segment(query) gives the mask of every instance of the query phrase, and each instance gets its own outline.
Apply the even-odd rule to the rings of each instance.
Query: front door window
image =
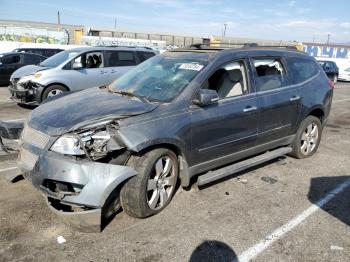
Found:
[[[248,93],[248,90],[246,78],[246,71],[243,62],[237,61],[239,62],[234,62],[221,66],[208,80],[205,84],[204,88],[216,90],[218,94],[220,99],[223,99],[243,95]]]

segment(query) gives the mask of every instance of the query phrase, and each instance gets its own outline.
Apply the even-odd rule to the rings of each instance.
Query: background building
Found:
[[[60,24],[38,22],[24,21],[4,20],[0,20],[0,41],[27,42],[57,44],[80,44],[80,39],[84,32],[84,26],[80,25],[76,25]]]
[[[90,27],[87,31],[87,36],[103,37],[124,38],[146,40],[164,41],[168,47],[169,45],[174,46],[181,47],[188,46],[195,43],[202,43],[203,39],[200,37],[182,35],[169,33],[155,32],[141,31],[137,30],[108,28],[96,27]]]

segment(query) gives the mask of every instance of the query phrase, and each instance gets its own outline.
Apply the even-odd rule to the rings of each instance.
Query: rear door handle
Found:
[[[290,101],[295,101],[300,100],[300,96],[294,96],[290,98]]]
[[[249,112],[257,110],[257,107],[253,106],[254,107],[251,106],[246,107],[244,110],[243,108],[243,112]]]
[[[106,74],[108,72],[106,71],[101,70],[100,73],[101,74]]]

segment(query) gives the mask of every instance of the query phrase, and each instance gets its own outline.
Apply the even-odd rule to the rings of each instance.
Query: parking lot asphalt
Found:
[[[16,183],[9,183],[4,176],[16,165],[14,160],[0,160],[0,261],[179,261],[269,261],[349,261],[350,255],[350,83],[337,83],[330,118],[324,131],[323,136],[318,152],[311,158],[299,160],[286,156],[241,173],[199,190],[194,184],[190,190],[179,188],[171,204],[158,215],[145,219],[131,218],[121,211],[101,233],[84,233],[76,231],[61,222],[47,207],[43,198],[27,181],[23,180]],[[7,99],[8,95],[6,88],[0,88],[0,120],[25,118],[32,109],[20,107]],[[59,244],[57,240],[58,236],[63,236],[66,242]]]

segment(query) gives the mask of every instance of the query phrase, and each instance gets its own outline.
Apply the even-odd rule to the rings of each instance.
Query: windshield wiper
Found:
[[[109,88],[109,91],[111,91],[111,92],[119,94],[128,96],[132,97],[136,97],[138,99],[142,102],[152,103],[150,101],[150,100],[145,97],[138,95],[134,93],[128,91],[118,90],[111,90]]]

